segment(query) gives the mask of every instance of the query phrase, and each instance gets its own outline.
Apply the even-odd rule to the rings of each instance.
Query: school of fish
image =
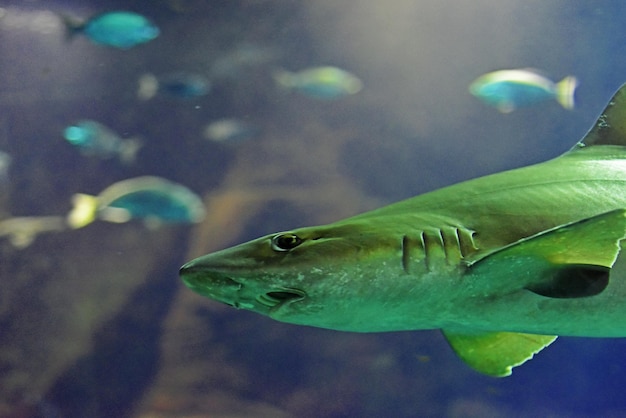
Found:
[[[453,350],[471,367],[491,376],[504,376],[555,340],[557,335],[605,337],[626,337],[626,328],[619,325],[625,313],[620,303],[626,294],[626,263],[620,249],[626,234],[626,87],[619,89],[590,132],[567,153],[549,161],[460,183],[373,211],[330,224],[276,233],[193,260],[181,267],[182,279],[191,290],[234,307],[254,311],[284,322],[346,331],[371,332],[429,329],[442,329]],[[18,249],[30,245],[38,234],[83,228],[97,220],[118,223],[139,220],[151,229],[166,224],[201,223],[207,213],[201,198],[185,186],[160,177],[147,175],[118,181],[96,194],[76,193],[71,199],[73,206],[68,214],[55,216],[19,216],[0,220],[0,237],[5,237]],[[493,70],[480,76],[469,85],[471,95],[503,113],[553,100],[566,109],[574,108],[578,80],[572,75],[555,82],[535,68]],[[271,63],[280,55],[274,49],[242,45],[218,59],[205,72],[182,70],[159,74],[146,73],[138,78],[137,99],[143,101],[162,96],[192,101],[212,93],[214,85],[236,76],[246,67]],[[80,36],[99,46],[126,50],[155,41],[163,32],[151,18],[129,11],[108,11],[83,19],[59,14],[69,41]],[[328,101],[346,98],[361,92],[365,84],[356,74],[332,65],[319,65],[292,71],[274,66],[270,74],[275,86],[313,100]],[[79,118],[62,131],[63,138],[85,156],[134,164],[147,141],[120,134],[102,122]],[[227,117],[209,122],[201,136],[215,143],[238,144],[258,134],[256,127],[240,119]],[[10,155],[2,153],[2,180],[9,176]]]

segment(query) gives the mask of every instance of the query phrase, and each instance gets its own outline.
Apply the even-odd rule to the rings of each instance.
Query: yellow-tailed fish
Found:
[[[123,139],[109,128],[101,123],[91,120],[81,120],[74,124],[66,127],[63,132],[64,138],[72,145],[79,149],[82,154],[89,156],[94,156],[103,159],[107,159],[117,157],[122,162],[128,164],[134,162],[137,153],[143,144],[141,140],[137,138],[133,138]]]
[[[558,82],[554,83],[536,70],[522,69],[514,69],[510,70],[500,70],[483,75],[470,84],[469,91],[476,97],[485,103],[496,108],[501,112],[508,113],[520,107],[530,106],[540,102],[554,99],[566,109],[574,109],[574,94],[578,83],[575,77],[569,76]]]
[[[337,67],[327,66],[310,68],[296,72],[291,72],[283,70],[276,70],[273,75],[275,82],[279,85],[286,88],[295,90],[304,95],[312,98],[326,100],[331,100],[358,93],[362,88],[363,84],[357,76]]]
[[[73,196],[73,208],[67,216],[69,226],[75,229],[83,227],[98,219],[110,222],[121,223],[136,219],[142,220],[149,226],[157,226],[164,223],[196,223],[203,219],[205,212],[204,205],[199,196],[184,186],[159,177],[149,176],[144,176],[117,182],[103,190],[97,197],[85,194],[77,194]]]

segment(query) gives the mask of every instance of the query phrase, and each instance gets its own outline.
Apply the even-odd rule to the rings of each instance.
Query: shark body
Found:
[[[568,152],[546,162],[466,181],[334,223],[273,234],[192,260],[180,269],[185,285],[204,296],[239,308],[251,310],[283,322],[354,332],[373,332],[442,329],[451,346],[462,359],[478,371],[493,376],[509,376],[512,368],[526,361],[560,335],[595,337],[626,337],[626,258],[620,250],[626,235],[626,84],[617,92],[588,134]]]

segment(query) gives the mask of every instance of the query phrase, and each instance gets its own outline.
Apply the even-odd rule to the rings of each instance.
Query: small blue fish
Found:
[[[205,127],[204,132],[205,138],[213,142],[228,143],[237,143],[245,141],[257,134],[258,129],[238,119],[230,119],[226,118],[216,120],[210,123]]]
[[[159,177],[149,176],[144,176],[117,182],[103,190],[97,197],[85,194],[76,194],[73,198],[73,208],[67,217],[68,225],[74,229],[83,227],[98,219],[109,222],[122,223],[135,219],[141,219],[149,227],[155,227],[165,223],[198,223],[204,218],[205,212],[204,205],[200,197],[184,186]]]
[[[113,11],[96,15],[83,22],[78,22],[71,18],[67,17],[62,17],[67,29],[70,37],[80,33],[84,35],[94,43],[124,49],[128,49],[137,45],[148,42],[156,38],[160,32],[157,26],[144,16],[136,13],[125,11]]]
[[[144,100],[150,99],[159,93],[172,97],[187,99],[203,96],[209,93],[211,89],[211,84],[207,77],[200,74],[185,72],[177,72],[158,77],[152,74],[144,74],[139,79],[139,86],[137,94],[139,99]]]
[[[502,70],[488,73],[476,79],[469,87],[470,93],[485,103],[496,108],[501,112],[508,113],[520,107],[530,106],[543,101],[554,99],[566,109],[572,109],[574,105],[574,95],[577,84],[577,79],[570,75],[557,83],[553,82],[534,70],[524,69],[513,69],[511,70]]]
[[[290,72],[282,70],[275,71],[273,75],[276,83],[281,86],[286,88],[295,90],[310,98],[326,100],[331,100],[358,93],[362,88],[363,84],[359,78],[352,74],[339,68],[328,66],[305,69],[299,72]]]
[[[141,148],[142,144],[140,140],[136,138],[122,139],[117,134],[107,127],[93,120],[83,120],[73,125],[66,127],[63,134],[66,140],[78,148],[84,155],[91,156],[95,156],[104,159],[108,159],[113,157],[117,157],[124,163],[130,163],[134,161],[137,151]]]

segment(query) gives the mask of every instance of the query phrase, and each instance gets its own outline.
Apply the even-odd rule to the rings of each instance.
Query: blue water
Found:
[[[587,131],[614,92],[626,79],[626,10],[620,0],[570,1],[477,0],[473,2],[332,0],[220,1],[179,0],[107,1],[14,1],[0,3],[0,149],[13,157],[7,183],[1,183],[0,210],[1,217],[66,215],[74,192],[95,194],[117,181],[141,175],[163,176],[211,199],[224,195],[223,206],[211,206],[204,225],[149,230],[142,223],[112,224],[100,221],[81,230],[43,233],[27,248],[15,249],[7,239],[0,240],[0,417],[274,416],[339,417],[367,416],[521,417],[530,416],[577,417],[625,416],[625,340],[562,338],[504,380],[478,375],[458,360],[437,331],[360,335],[292,326],[210,302],[182,287],[176,269],[190,258],[267,233],[332,220],[473,177],[549,159],[570,148]],[[466,88],[477,76],[499,68],[537,68],[556,81],[573,74],[580,82],[574,111],[550,101],[504,115],[472,98]],[[100,11],[128,9],[150,18],[160,28],[159,38],[125,51],[96,44],[79,35],[67,40],[58,13],[85,19]],[[322,103],[275,86],[271,74],[277,67],[292,71],[319,65],[334,65],[358,75],[365,85],[361,93]],[[126,138],[138,136],[145,142],[133,165],[85,156],[63,139],[63,128],[79,119],[95,119]],[[137,98],[137,81],[145,73],[163,75],[179,71],[207,75],[213,89],[205,96],[186,99],[158,95],[148,101]],[[233,145],[210,142],[202,136],[207,123],[224,118],[238,118],[256,129],[257,136]],[[257,198],[242,204],[228,194],[235,189]]]

